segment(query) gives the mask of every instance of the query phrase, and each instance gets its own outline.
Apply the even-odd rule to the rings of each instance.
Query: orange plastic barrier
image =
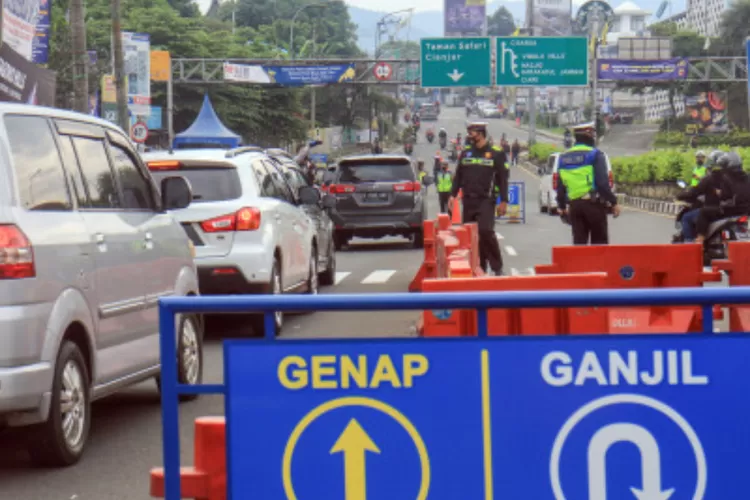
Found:
[[[225,423],[224,417],[200,417],[195,420],[194,467],[181,467],[181,498],[189,498],[197,500],[227,500],[226,450]],[[150,495],[155,498],[164,498],[164,472],[162,468],[156,468],[151,470]]]
[[[451,208],[451,220],[452,224],[456,225],[460,225],[463,221],[462,216],[462,206],[461,202],[462,198],[462,191],[459,191],[458,196],[454,198],[453,203]]]
[[[703,267],[703,252],[700,244],[662,245],[604,245],[552,247],[552,264],[536,266],[536,274],[606,272],[608,277],[605,288],[701,287],[705,281],[721,281],[721,275],[718,271],[704,272]],[[684,307],[653,307],[611,308],[609,328],[610,333],[672,333],[701,331],[701,312],[699,307],[688,306]]]
[[[423,225],[424,257],[423,261],[415,276],[410,283],[409,288],[409,292],[416,292],[421,291],[422,283],[424,279],[437,277],[436,272],[436,249],[437,227],[437,221],[426,220]]]
[[[730,286],[746,286],[750,285],[750,242],[745,242],[733,241],[728,244],[728,260],[717,260],[713,261],[713,266],[714,270],[722,270],[726,272],[728,276]],[[729,329],[733,332],[750,332],[750,306],[738,305],[728,306],[729,314]]]
[[[586,307],[588,308],[562,308],[492,309],[488,311],[488,335],[539,335],[570,334],[598,334],[607,333],[607,308]],[[606,273],[590,273],[586,274],[564,274],[515,277],[476,277],[468,279],[438,279],[426,280],[423,285],[424,292],[499,291],[524,291],[547,290],[588,289],[606,288],[607,277]],[[476,310],[455,310],[453,311],[424,311],[422,321],[423,337],[435,337],[475,336],[477,332]]]

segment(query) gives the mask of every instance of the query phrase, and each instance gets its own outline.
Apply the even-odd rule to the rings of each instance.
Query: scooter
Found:
[[[429,143],[433,143],[434,139],[434,132],[430,129],[429,128],[426,132],[426,137]]]
[[[439,141],[440,147],[443,151],[446,147],[447,143],[447,138],[445,137],[440,137]]]
[[[748,215],[733,216],[720,219],[710,224],[703,245],[703,260],[704,266],[709,266],[714,259],[726,259],[728,255],[727,249],[729,241],[745,240],[750,239],[750,234],[748,230]],[[684,203],[675,219],[675,226],[678,231],[672,238],[672,243],[684,243],[684,238],[682,232],[682,219],[686,213],[695,209],[703,208],[703,199],[694,204]],[[688,187],[683,180],[676,183],[683,189]]]
[[[458,145],[456,140],[454,139],[455,140],[451,140],[451,146],[449,154],[449,157],[450,161],[456,161],[458,156],[457,153],[458,149]]]
[[[406,142],[404,145],[404,150],[405,154],[410,155],[412,154],[413,150],[413,146],[411,142]]]

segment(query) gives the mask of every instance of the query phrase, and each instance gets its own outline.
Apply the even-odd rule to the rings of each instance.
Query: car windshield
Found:
[[[233,200],[240,197],[242,193],[238,174],[236,168],[227,168],[212,167],[208,168],[184,168],[178,171],[169,170],[161,171],[150,171],[158,186],[162,179],[173,176],[181,176],[187,179],[193,189],[193,203]]]
[[[339,182],[344,183],[387,182],[395,182],[414,181],[415,177],[411,165],[407,163],[343,163],[339,166]]]

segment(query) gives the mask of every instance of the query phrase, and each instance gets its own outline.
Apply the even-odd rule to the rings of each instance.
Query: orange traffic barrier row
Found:
[[[448,276],[443,275],[441,269],[436,277],[424,280],[421,288],[425,292],[498,291],[678,287],[701,287],[705,282],[722,280],[719,270],[704,271],[701,245],[622,245],[553,247],[552,264],[536,266],[536,275],[519,277],[484,277],[481,272],[470,272],[474,267],[465,265],[468,258],[458,248],[446,258]],[[696,306],[655,307],[582,308],[572,309],[513,309],[488,311],[489,335],[499,335],[670,333],[698,332],[702,330],[702,309]],[[476,334],[476,311],[424,311],[420,322],[424,336],[460,336]],[[719,264],[729,272],[736,269],[732,284],[750,285],[750,243],[733,243],[729,261]],[[750,331],[750,307],[735,307],[731,309],[733,330]],[[466,238],[458,231],[456,239]]]
[[[417,273],[409,285],[409,292],[415,292],[422,291],[422,283],[427,279],[454,277],[468,277],[480,275],[479,264],[478,230],[476,224],[452,225],[450,215],[440,213],[435,221],[424,221],[424,260]]]
[[[198,500],[227,500],[226,444],[225,421],[224,417],[199,417],[195,421],[194,458],[194,467],[182,467],[180,472],[181,482],[181,493],[180,498],[188,498]],[[150,495],[155,498],[165,498],[164,473],[163,468],[156,468],[151,470]]]
[[[715,260],[712,268],[716,271],[724,271],[728,276],[729,286],[746,286],[750,285],[750,242],[745,242],[733,241],[728,243],[728,259],[724,260]],[[729,329],[733,332],[750,332],[750,306],[742,305],[734,305],[728,307],[729,315]]]

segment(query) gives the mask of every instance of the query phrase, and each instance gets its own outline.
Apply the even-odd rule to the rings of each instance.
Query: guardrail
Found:
[[[750,305],[750,286],[732,288],[678,288],[607,290],[581,290],[463,293],[319,295],[313,296],[250,296],[174,297],[160,299],[160,340],[162,375],[162,411],[165,499],[170,500],[180,499],[180,454],[178,410],[178,394],[222,394],[228,397],[228,380],[225,375],[225,384],[184,385],[177,382],[176,341],[176,313],[206,313],[257,312],[265,315],[267,342],[257,341],[256,345],[272,343],[284,346],[309,346],[316,342],[288,340],[280,342],[275,339],[273,311],[363,311],[457,309],[475,309],[477,318],[477,338],[482,339],[488,335],[488,311],[495,309],[574,307],[593,306],[699,306],[702,310],[702,334],[713,335],[712,311],[715,304],[732,305]],[[473,339],[451,340],[413,339],[411,345],[435,346],[442,342],[477,342]],[[631,344],[646,345],[654,342],[655,336],[632,337]],[[695,334],[669,338],[669,342],[678,342],[674,339],[695,337]],[[245,341],[238,346],[252,349],[252,341]],[[617,335],[605,337],[621,341],[628,337]],[[380,340],[379,346],[387,345],[392,341]],[[369,342],[358,342],[359,347],[365,348]],[[233,483],[228,479],[227,484],[231,493]],[[508,342],[508,339],[496,339],[496,342]],[[393,339],[394,345],[405,340]],[[225,374],[230,372],[225,363]],[[568,342],[565,338],[556,342]]]

